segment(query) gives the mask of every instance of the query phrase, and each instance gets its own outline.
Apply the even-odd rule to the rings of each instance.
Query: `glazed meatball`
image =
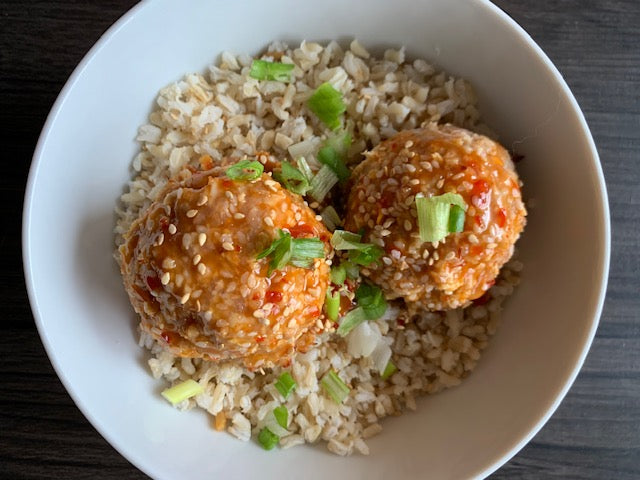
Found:
[[[428,310],[433,311],[462,307],[479,297],[493,284],[501,267],[512,255],[515,243],[524,227],[526,212],[521,198],[520,183],[508,152],[491,139],[451,125],[439,126],[432,124],[425,128],[401,132],[381,143],[365,155],[366,159],[354,169],[345,218],[347,230],[357,232],[364,228],[364,239],[382,247],[386,251],[380,262],[364,270],[363,274],[382,288],[388,299],[403,298],[412,311]],[[468,206],[462,232],[449,235],[440,242],[424,242],[420,240],[415,195],[422,194],[426,197],[437,196],[448,192],[460,194]]]
[[[329,233],[302,199],[284,189],[266,173],[254,181],[233,181],[220,169],[196,174],[186,181],[170,183],[159,197],[132,225],[120,249],[122,275],[131,301],[141,320],[141,328],[166,346],[175,356],[200,357],[215,361],[238,359],[249,369],[287,364],[294,351],[307,349],[313,342],[317,331],[322,328],[321,313],[329,276],[329,269],[326,258],[316,258],[309,269],[290,265],[269,273],[269,258],[256,259],[259,253],[270,246],[282,229],[294,237],[319,238],[323,243],[325,254],[329,254]]]

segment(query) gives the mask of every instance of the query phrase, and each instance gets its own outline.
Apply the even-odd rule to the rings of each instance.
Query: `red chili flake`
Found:
[[[233,181],[230,179],[226,178],[222,178],[221,182],[223,187],[228,189],[229,188],[233,185]]]
[[[398,317],[397,320],[397,324],[400,326],[405,326],[406,324],[406,319],[403,317]]]
[[[315,233],[313,227],[307,224],[302,223],[288,228],[292,237],[297,238],[303,237],[306,235],[314,236]]]
[[[265,339],[266,337],[261,335],[257,335],[259,336],[256,336],[256,343],[262,343]]]
[[[483,194],[488,192],[490,189],[489,183],[485,180],[481,179],[474,182],[472,190],[472,195],[477,195],[479,196]]]
[[[243,251],[242,250],[242,247],[240,245],[236,244],[234,244],[234,251],[239,252]]]
[[[283,296],[281,292],[270,290],[266,292],[265,296],[265,300],[270,303],[278,303],[282,301]]]
[[[394,192],[390,190],[386,190],[382,195],[381,200],[380,198],[379,204],[381,208],[387,208],[393,205],[395,198],[395,194]]]
[[[499,208],[496,214],[496,220],[499,227],[504,228],[506,224],[506,212],[503,208]]]
[[[307,315],[315,317],[319,315],[320,311],[316,306],[314,306],[310,308]]]
[[[156,290],[160,288],[161,288],[161,283],[157,276],[149,276],[146,278],[146,282],[148,286],[151,290]]]
[[[254,293],[252,297],[252,300],[258,300],[260,297],[258,293]]]
[[[168,218],[164,216],[160,218],[159,223],[160,228],[164,231],[165,230],[168,228],[169,224],[170,223]]]
[[[171,338],[168,333],[163,331],[161,334],[161,338],[167,343],[171,343]]]

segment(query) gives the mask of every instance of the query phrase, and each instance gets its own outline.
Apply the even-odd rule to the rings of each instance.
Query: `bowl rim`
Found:
[[[140,456],[134,452],[124,450],[105,426],[92,414],[90,406],[81,401],[53,351],[53,347],[47,335],[42,315],[37,300],[32,270],[31,255],[31,235],[30,222],[34,191],[47,142],[53,125],[72,90],[89,64],[113,37],[131,21],[155,4],[152,0],[143,0],[127,11],[103,33],[74,69],[59,93],[44,123],[33,154],[24,196],[22,223],[22,236],[23,268],[29,301],[38,332],[50,362],[70,397],[85,417],[103,438],[121,455],[142,472],[153,477],[158,473]],[[554,413],[570,389],[583,365],[594,338],[601,316],[607,289],[610,262],[611,240],[610,214],[607,190],[601,163],[595,144],[583,112],[560,72],[543,50],[523,28],[503,10],[489,0],[470,0],[478,7],[486,9],[508,28],[514,31],[539,58],[568,101],[585,137],[591,156],[592,167],[597,181],[596,195],[600,209],[602,229],[601,233],[602,253],[596,264],[601,273],[598,296],[593,308],[590,328],[572,370],[543,416],[538,419],[526,434],[499,457],[495,459],[483,470],[477,473],[477,478],[485,478],[500,468],[519,452],[540,430]]]

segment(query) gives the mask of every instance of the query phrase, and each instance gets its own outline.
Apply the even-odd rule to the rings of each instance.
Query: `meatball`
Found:
[[[380,262],[363,270],[363,274],[381,287],[388,299],[403,298],[411,311],[429,310],[434,311],[462,307],[479,297],[493,284],[501,267],[512,255],[515,243],[524,227],[526,212],[521,198],[520,183],[509,154],[502,146],[487,137],[450,125],[439,126],[432,124],[425,128],[401,132],[376,146],[354,170],[347,206],[345,227],[352,232],[365,231],[364,239],[382,247],[386,251]],[[415,196],[420,193],[427,197],[440,195],[448,192],[459,193],[468,206],[462,232],[449,235],[440,242],[422,242],[419,235]]]
[[[257,255],[272,244],[279,234],[278,229],[288,230],[292,237],[316,237],[321,239],[328,255],[330,234],[302,199],[284,189],[266,173],[254,181],[234,181],[225,176],[223,169],[195,174],[184,182],[170,182],[158,198],[132,225],[120,249],[122,274],[131,302],[141,319],[141,329],[165,345],[175,356],[200,357],[215,361],[237,359],[250,369],[287,364],[295,350],[305,350],[313,343],[316,333],[322,328],[321,313],[329,276],[329,267],[325,258],[316,258],[310,269],[288,265],[269,274],[269,258],[257,260]]]

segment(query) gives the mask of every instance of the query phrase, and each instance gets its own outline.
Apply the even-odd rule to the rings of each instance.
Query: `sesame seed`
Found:
[[[387,265],[391,265],[392,264],[392,260],[388,257],[384,256],[386,257],[382,257],[382,261]]]
[[[168,284],[170,280],[170,276],[169,272],[166,272],[162,275],[161,280],[162,285],[166,285]]]
[[[191,294],[189,293],[191,292],[187,292],[181,297],[180,302],[180,303],[184,305],[189,299]]]
[[[416,185],[420,184],[420,180],[418,179],[411,179],[409,183],[412,185]]]
[[[429,266],[432,266],[434,263],[434,258],[429,258],[428,263]]]
[[[234,216],[235,219],[244,219],[245,217],[245,215],[241,213],[235,213]]]
[[[168,257],[164,259],[162,263],[162,267],[165,271],[166,270],[172,269],[176,267],[176,261],[173,259]]]
[[[267,216],[263,218],[263,222],[268,226],[270,227],[274,227],[274,223],[272,218],[268,216]]]
[[[175,225],[173,224],[169,224],[168,229],[169,233],[173,235],[174,234],[177,232],[177,229]]]
[[[198,298],[203,294],[202,290],[198,289],[191,294],[191,298],[197,299]]]
[[[195,254],[192,260],[193,265],[197,265],[199,264],[201,260],[201,255],[199,254]]]
[[[208,310],[210,311],[208,311],[204,313],[204,317],[206,321],[210,321],[212,318],[212,311]]]
[[[164,235],[165,234],[161,233],[160,234],[157,241],[157,245],[162,245],[164,241]]]
[[[413,227],[411,221],[407,220],[405,220],[404,225],[404,229],[407,231],[411,231]]]
[[[201,275],[204,275],[206,272],[207,267],[202,263],[199,263],[197,267],[198,271]]]
[[[448,261],[449,261],[456,257],[455,252],[451,251],[450,252],[449,251],[445,257],[445,260]]]
[[[203,246],[205,244],[207,237],[208,236],[204,233],[200,233],[198,236],[198,242],[200,246]]]
[[[472,233],[468,237],[470,243],[475,244],[479,244],[479,241],[476,235]]]
[[[268,326],[270,324],[270,320],[267,318],[261,318],[260,321],[263,325]]]
[[[442,179],[438,180],[437,184],[436,185],[438,189],[439,187],[439,189],[443,187],[444,183],[444,179],[440,178]]]
[[[234,247],[232,243],[230,242],[223,242],[222,245],[223,249],[227,250],[228,251],[233,251],[234,249]]]
[[[432,256],[435,261],[436,259],[436,261],[440,259],[440,257],[438,251],[434,251]]]
[[[186,215],[188,218],[192,218],[196,216],[198,212],[199,211],[195,209],[191,209],[186,212]]]
[[[410,148],[414,145],[413,141],[410,140],[408,141],[404,144],[404,147],[408,149],[409,148]]]
[[[201,305],[199,300],[196,300],[197,310],[199,313],[201,310]]]
[[[257,318],[263,318],[265,314],[264,313],[261,309],[257,309],[253,312],[253,316]]]
[[[206,195],[202,195],[199,199],[197,203],[197,206],[202,206],[208,202],[208,198]]]

